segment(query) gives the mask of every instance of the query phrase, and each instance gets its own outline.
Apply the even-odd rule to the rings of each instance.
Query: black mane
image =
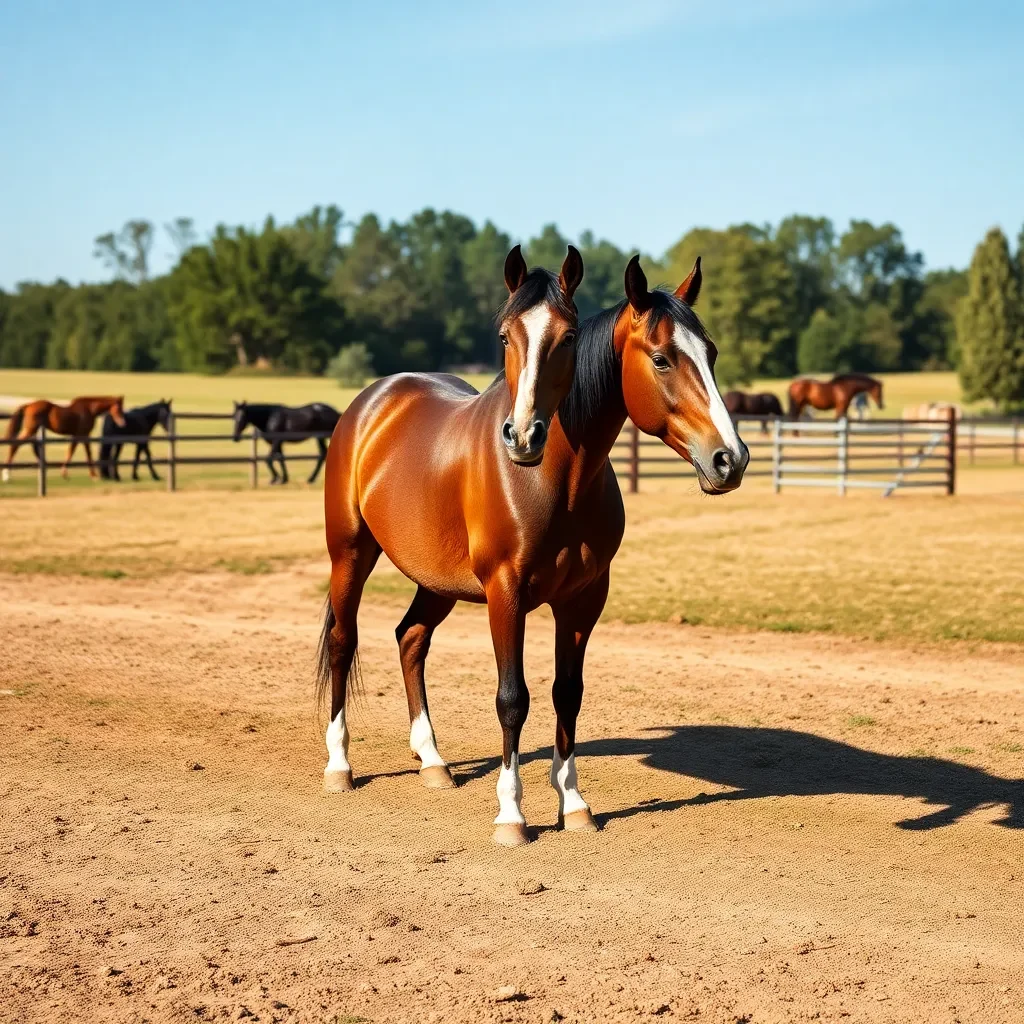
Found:
[[[862,372],[851,371],[835,375],[831,380],[832,383],[847,381],[853,381],[866,382],[872,384],[880,383],[877,378]]]
[[[614,307],[594,315],[580,324],[577,334],[575,371],[572,384],[559,409],[559,421],[569,438],[576,436],[609,396],[617,395],[621,402],[621,374],[613,342],[614,326],[625,305],[625,300]]]

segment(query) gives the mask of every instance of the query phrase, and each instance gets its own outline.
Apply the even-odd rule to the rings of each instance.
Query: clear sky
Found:
[[[1024,221],[1024,6],[1019,0],[534,0],[407,2],[395,0],[152,0],[8,0],[0,3],[0,287],[25,279],[101,279],[105,272],[92,255],[92,238],[134,217],[161,222],[190,215],[204,234],[218,222],[258,224],[268,212],[287,220],[317,203],[337,203],[352,220],[369,211],[399,219],[424,206],[454,209],[525,239],[550,220],[572,237],[585,230],[657,256],[692,226],[775,221],[792,212],[894,221],[931,266],[964,265],[986,228],[998,223],[1014,237]],[[157,264],[170,247],[158,242]]]

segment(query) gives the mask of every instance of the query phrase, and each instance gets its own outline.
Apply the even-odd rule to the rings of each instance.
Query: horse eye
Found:
[[[564,336],[563,341],[563,345],[570,346],[575,343],[577,335],[575,331],[570,331]]]
[[[501,342],[504,347],[508,347],[508,338],[505,333],[501,333],[499,336]]]
[[[657,369],[663,371],[669,369],[671,364],[667,358],[661,353],[655,353],[652,357],[652,362]]]

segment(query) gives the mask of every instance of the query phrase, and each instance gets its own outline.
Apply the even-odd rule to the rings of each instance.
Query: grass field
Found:
[[[613,582],[606,618],[628,622],[662,621],[787,632],[821,631],[880,639],[1024,641],[1024,470],[1017,471],[1017,493],[879,499],[787,494],[775,497],[763,488],[744,489],[724,499],[703,500],[693,486],[627,496],[627,534],[613,568]],[[104,495],[75,495],[61,501],[19,502],[5,505],[0,573],[128,578],[222,571],[244,575],[270,574],[293,564],[322,562],[325,578],[329,568],[323,546],[321,495],[311,487],[264,492],[242,491],[226,502],[222,494],[198,491],[170,496],[127,490],[117,502]],[[383,564],[371,579],[367,592],[405,602],[412,596],[412,585],[392,567]]]

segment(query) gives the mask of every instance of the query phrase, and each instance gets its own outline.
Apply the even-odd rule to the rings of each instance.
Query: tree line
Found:
[[[113,277],[104,284],[23,283],[0,297],[0,366],[66,369],[223,372],[238,367],[270,367],[279,371],[320,373],[341,349],[363,344],[376,374],[471,365],[495,366],[498,358],[492,315],[505,297],[501,268],[513,238],[489,221],[480,226],[461,214],[428,209],[385,225],[372,213],[349,225],[338,206],[317,207],[288,224],[269,218],[258,228],[221,225],[203,242],[186,217],[160,227],[140,219],[95,239],[95,254]],[[706,272],[699,310],[720,347],[718,377],[724,386],[797,373],[938,369],[957,367],[970,351],[964,332],[978,331],[980,313],[957,315],[958,306],[986,307],[993,297],[975,288],[967,271],[925,271],[922,254],[908,249],[897,226],[854,220],[841,232],[827,218],[793,215],[775,226],[746,224],[689,231],[659,259],[643,258],[650,280],[675,286],[701,254]],[[577,241],[587,273],[575,298],[582,318],[623,299],[623,270],[631,253],[585,231]],[[558,269],[568,241],[553,224],[523,244],[529,263]],[[1005,332],[1022,331],[1020,254],[1012,258],[1003,237],[1013,288],[1006,300]],[[175,247],[175,263],[167,274],[150,274],[151,252],[161,236]]]

